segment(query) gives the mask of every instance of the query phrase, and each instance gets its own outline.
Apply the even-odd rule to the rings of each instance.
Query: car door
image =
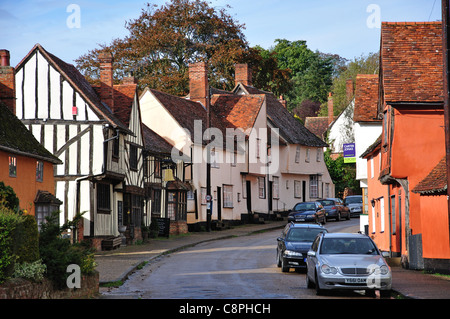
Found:
[[[307,256],[307,274],[313,281],[314,279],[315,268],[317,261],[317,257],[315,256],[311,256],[309,253]],[[314,252],[317,254],[318,249],[320,240],[320,235],[318,235],[315,239],[311,247],[310,251]]]

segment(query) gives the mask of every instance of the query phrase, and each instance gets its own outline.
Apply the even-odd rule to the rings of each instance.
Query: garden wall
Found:
[[[99,273],[97,271],[92,275],[87,276],[83,275],[81,277],[81,289],[71,289],[67,288],[63,290],[55,290],[51,282],[47,279],[44,279],[41,283],[36,283],[18,278],[9,280],[0,286],[0,299],[78,299],[95,297],[99,292]]]

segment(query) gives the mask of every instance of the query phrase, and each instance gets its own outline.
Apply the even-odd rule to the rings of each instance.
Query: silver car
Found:
[[[317,236],[310,249],[307,254],[307,272],[306,279],[308,288],[315,288],[318,295],[329,289],[340,289],[363,290],[370,292],[377,290],[383,295],[389,296],[392,283],[392,277],[391,270],[376,245],[369,236],[361,234],[339,233],[322,233]]]

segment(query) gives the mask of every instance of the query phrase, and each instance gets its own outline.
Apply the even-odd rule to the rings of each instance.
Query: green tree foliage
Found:
[[[349,164],[344,163],[344,159],[341,155],[336,159],[330,158],[331,150],[328,149],[324,154],[324,159],[332,180],[335,185],[335,192],[336,196],[342,198],[345,190],[347,188],[351,190],[356,194],[361,194],[361,189],[359,185],[359,181],[356,180],[356,167],[355,163]]]
[[[357,74],[379,74],[379,52],[376,53],[370,53],[367,55],[362,55],[349,62],[341,71],[338,76],[333,79],[332,91],[333,93],[333,100],[334,114],[336,115],[340,114],[349,103],[346,92],[346,83],[350,78],[355,85]],[[325,103],[321,107],[320,115],[325,116],[327,115],[327,104]]]
[[[337,75],[341,70],[343,61],[338,55],[326,54],[317,51],[315,52],[307,47],[306,41],[300,40],[291,42],[285,39],[277,39],[274,46],[264,54],[272,54],[277,61],[277,65],[280,70],[288,70],[289,80],[288,90],[285,94],[289,110],[297,109],[296,113],[303,114],[309,114],[314,113],[318,110],[303,110],[303,108],[310,107],[317,108],[317,103],[324,103],[331,88],[333,77]]]
[[[22,216],[15,213],[11,210],[4,207],[0,207],[0,283],[4,282],[7,279],[13,274],[16,257],[14,253],[14,245],[15,231],[18,226],[23,220]]]
[[[19,200],[17,196],[12,187],[8,186],[6,186],[1,180],[0,182],[0,207],[4,207],[13,211],[18,211],[19,209]]]
[[[72,221],[67,222],[63,225],[59,227],[59,212],[55,212],[51,216],[46,218],[46,223],[42,224],[42,228],[40,234],[39,250],[43,262],[47,267],[47,273],[46,277],[51,280],[56,288],[60,289],[66,287],[66,281],[68,276],[67,267],[72,264],[78,265],[83,274],[89,274],[95,270],[95,265],[92,251],[82,244],[71,244],[70,239],[62,237],[62,233],[78,224],[83,214],[77,214]]]

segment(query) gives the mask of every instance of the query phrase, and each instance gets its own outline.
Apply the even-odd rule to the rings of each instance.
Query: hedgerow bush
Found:
[[[79,266],[82,274],[91,274],[95,269],[94,255],[93,251],[83,244],[72,244],[68,238],[64,238],[60,235],[67,230],[78,224],[82,214],[78,214],[73,220],[66,223],[60,227],[58,220],[59,213],[57,212],[46,218],[46,223],[42,224],[40,234],[39,247],[40,255],[44,263],[47,267],[47,272],[46,277],[53,281],[55,288],[60,289],[65,288],[68,276],[71,274],[67,272],[67,267],[73,263]]]
[[[14,253],[14,244],[15,232],[19,224],[23,221],[23,217],[4,207],[0,207],[0,283],[2,283],[12,275],[14,270],[14,265],[17,257]]]

